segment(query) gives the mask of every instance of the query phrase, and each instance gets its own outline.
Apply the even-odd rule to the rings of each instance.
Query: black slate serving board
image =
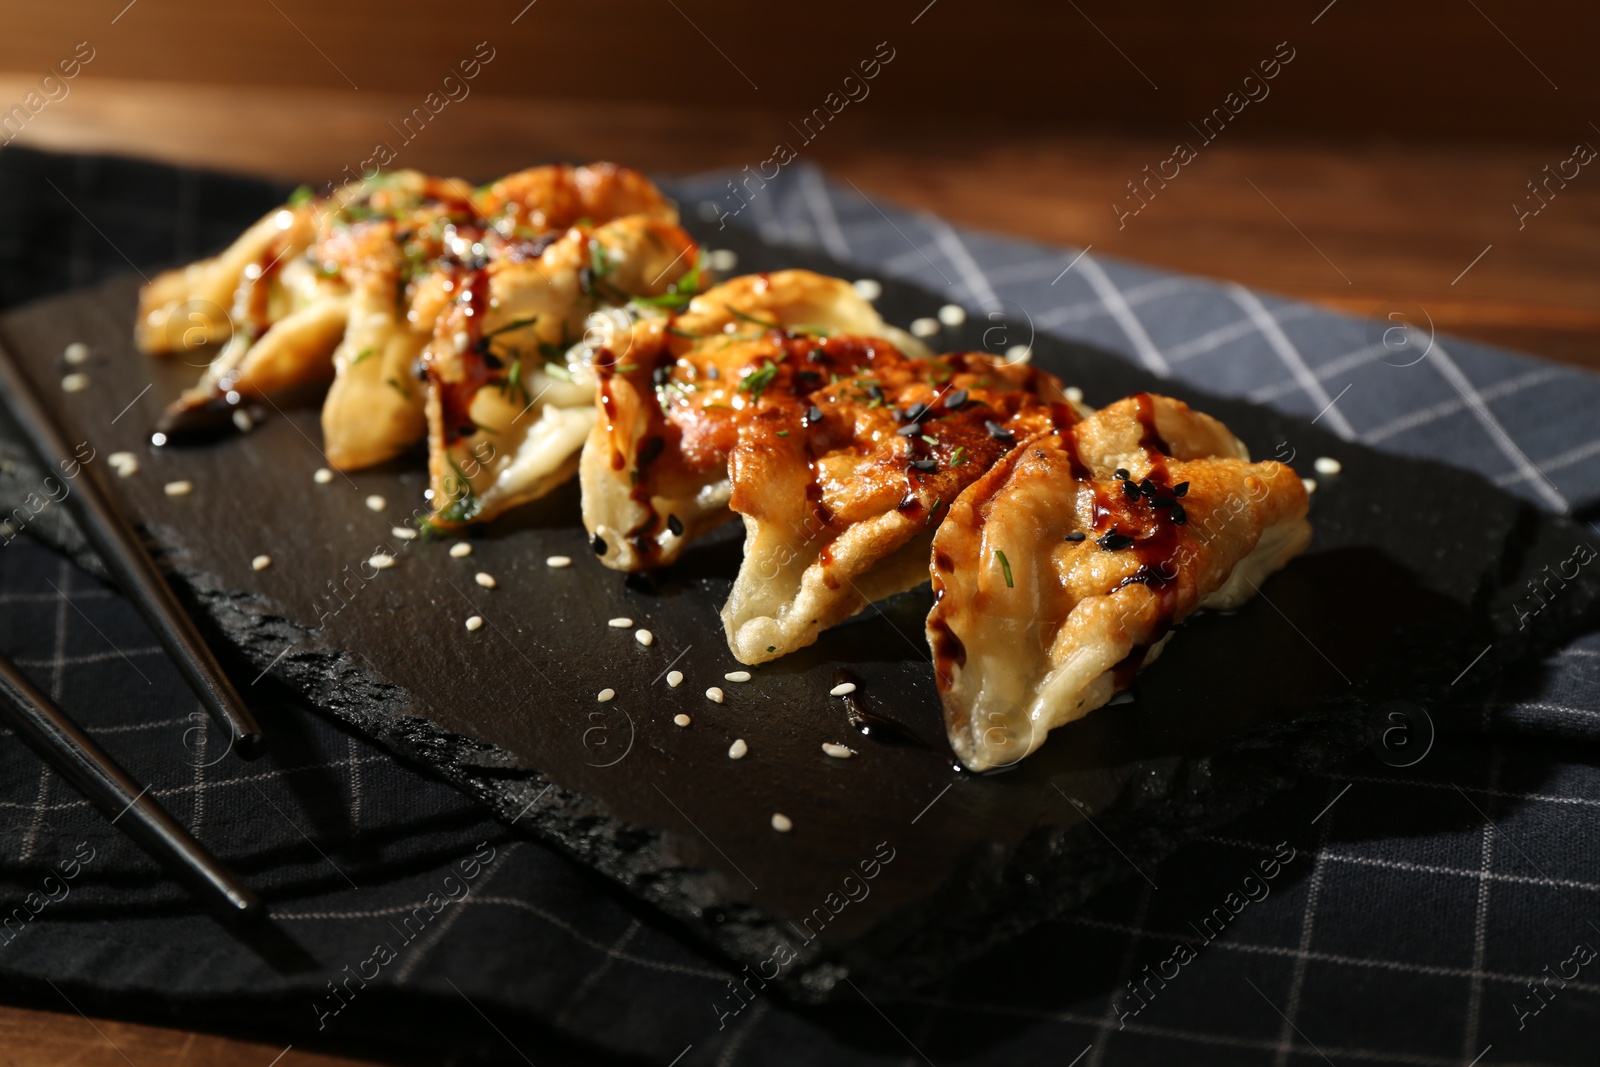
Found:
[[[1401,765],[1445,725],[1444,699],[1487,682],[1508,662],[1556,643],[1594,617],[1600,592],[1587,567],[1539,614],[1521,621],[1513,601],[1590,538],[1581,526],[1534,510],[1468,472],[1350,444],[1304,421],[1160,380],[1106,352],[1037,336],[1033,359],[1100,404],[1145,388],[1175,395],[1224,420],[1258,456],[1290,460],[1305,473],[1324,454],[1344,464],[1313,496],[1314,544],[1238,613],[1193,618],[1134,687],[1134,697],[1061,730],[1019,768],[991,777],[957,773],[945,744],[921,625],[930,602],[926,589],[895,598],[737,685],[717,614],[739,561],[741,531],[732,523],[698,545],[669,573],[624,579],[588,554],[575,484],[473,533],[474,554],[457,560],[438,542],[400,540],[390,532],[424,503],[421,455],[318,485],[311,475],[321,465],[316,398],[260,404],[256,429],[203,447],[152,449],[146,441],[159,412],[199,368],[137,355],[130,341],[137,277],[25,307],[0,319],[0,343],[25,365],[74,436],[97,452],[135,451],[143,469],[114,486],[213,638],[236,653],[241,684],[268,670],[321,708],[485,799],[507,821],[556,843],[662,909],[766,981],[803,1000],[826,1000],[849,981],[868,994],[915,986],[1118,879],[1146,877],[1166,851],[1365,745]],[[803,266],[849,277],[849,270],[808,251],[764,245],[752,235],[726,230],[713,243],[739,253],[741,271]],[[843,702],[827,695],[841,666],[860,677],[859,703],[928,743],[873,741],[850,732]],[[946,302],[937,294],[887,282],[878,308],[902,326]],[[941,348],[1002,348],[1019,335],[977,318],[941,338]],[[92,346],[87,390],[62,393],[63,347],[74,340]],[[656,636],[648,648],[606,622],[627,615]],[[860,754],[842,762],[821,753],[822,741],[848,742]],[[364,563],[377,550],[395,555],[397,566],[377,573]],[[164,483],[190,480],[191,495],[168,497]],[[769,826],[777,810],[795,822],[787,835]],[[750,746],[741,762],[725,755],[735,737]],[[687,676],[679,689],[664,683],[669,666]],[[574,558],[566,570],[544,564],[555,553]],[[473,634],[462,623],[476,613],[489,623]],[[473,582],[478,570],[496,577],[493,591]],[[728,694],[719,706],[703,696],[715,684]]]

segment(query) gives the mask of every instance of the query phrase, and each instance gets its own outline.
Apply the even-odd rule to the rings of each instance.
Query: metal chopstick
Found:
[[[0,390],[25,437],[48,470],[64,472],[76,465],[82,478],[64,501],[120,588],[139,608],[212,718],[229,734],[232,749],[248,759],[259,754],[262,737],[258,724],[177,599],[130,521],[110,504],[110,493],[97,465],[80,462],[29,379],[9,352],[0,346]]]
[[[0,654],[0,719],[109,817],[111,821],[171,869],[188,888],[227,919],[251,921],[263,917],[265,910],[260,900],[227,870],[76,724],[25,678],[12,662]]]

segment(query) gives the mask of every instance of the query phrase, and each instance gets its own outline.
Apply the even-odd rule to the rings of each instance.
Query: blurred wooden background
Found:
[[[356,166],[433,92],[459,94],[401,152],[395,164],[482,178],[541,161],[608,158],[667,173],[759,164],[814,109],[885,42],[893,57],[801,156],[868,191],[965,223],[1269,288],[1362,314],[1394,301],[1420,303],[1440,328],[1600,369],[1600,167],[1546,188],[1549,204],[1519,227],[1514,207],[1583,141],[1600,148],[1600,94],[1593,51],[1600,40],[1600,5],[1582,0],[1328,0],[1114,3],[1110,0],[892,0],[784,5],[714,0],[509,0],[450,5],[404,0],[96,0],[0,2],[0,123],[34,91],[57,95],[0,137],[42,147],[106,150],[325,182]],[[1283,44],[1294,56],[1183,173],[1122,228],[1110,205],[1180,140],[1200,144],[1194,128]],[[0,1008],[0,1047],[16,1062],[123,1063],[122,1055],[80,1017]],[[262,1048],[127,1025],[110,1029],[139,1062],[256,1063]],[[69,82],[40,85],[83,41],[94,55]],[[470,82],[445,85],[461,62],[493,52]]]

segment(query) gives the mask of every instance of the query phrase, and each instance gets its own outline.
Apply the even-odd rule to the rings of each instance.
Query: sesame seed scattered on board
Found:
[[[1308,495],[1315,492],[1317,488],[1317,483],[1314,479],[1308,478],[1302,478],[1302,483]]]
[[[728,272],[736,269],[738,262],[738,254],[730,249],[717,249],[711,251],[708,256],[708,265],[714,270],[720,272]]]
[[[724,699],[724,695],[723,690],[718,687],[711,687],[706,690],[705,695],[707,699],[720,704]]]
[[[686,727],[690,725],[692,720],[690,716],[684,713],[680,713],[674,716],[673,722],[680,727]]]
[[[391,534],[395,537],[402,540],[413,540],[418,537],[418,533],[416,529],[408,527],[392,527]]]
[[[471,544],[467,542],[458,542],[451,547],[449,554],[454,558],[464,558],[472,554],[473,548]]]
[[[74,342],[67,345],[64,350],[63,355],[66,362],[71,365],[80,365],[88,360],[90,353],[89,347],[84,342]]]
[[[1082,403],[1084,395],[1081,389],[1075,386],[1065,388],[1064,393],[1067,400],[1073,403]]]
[[[1314,466],[1318,474],[1332,477],[1342,472],[1342,465],[1339,460],[1331,457],[1320,457],[1315,460]]]
[[[615,690],[611,688],[605,688],[600,691],[597,696],[597,700],[602,703],[611,701],[615,696]]]
[[[924,338],[933,336],[939,332],[940,324],[937,319],[924,317],[914,320],[910,325],[910,332],[915,336]]]
[[[393,567],[396,561],[394,556],[384,553],[379,553],[373,555],[368,561],[370,565],[377,569],[387,569]]]
[[[250,432],[254,427],[254,422],[252,417],[248,411],[242,408],[238,408],[232,414],[231,419],[237,429],[242,432]]]
[[[650,631],[645,629],[641,629],[635,632],[635,639],[642,645],[647,647],[652,645],[654,641],[654,634]]]
[[[867,301],[876,301],[882,294],[882,288],[881,283],[874,279],[859,279],[852,283],[852,287],[858,296]]]
[[[674,670],[667,673],[666,680],[669,686],[675,688],[683,682],[684,676],[681,671]]]
[[[129,477],[138,472],[140,465],[137,457],[133,452],[120,451],[111,454],[108,458],[108,463],[117,473],[119,477]]]
[[[634,623],[633,619],[626,617],[617,617],[609,620],[608,624],[611,628],[624,629],[631,628]]]
[[[560,569],[570,567],[572,562],[571,557],[561,555],[547,557],[546,563],[549,568],[556,569]]]
[[[747,682],[751,680],[751,673],[747,671],[733,671],[725,674],[725,680],[732,682]]]
[[[830,696],[839,697],[845,696],[856,691],[856,684],[852,682],[847,682],[834,686],[830,691]]]
[[[945,325],[953,327],[963,324],[967,317],[965,309],[959,305],[953,304],[947,304],[939,309],[938,316],[939,321]]]
[[[1033,353],[1029,345],[1014,345],[1007,349],[1005,358],[1009,363],[1022,364],[1029,362]]]
[[[473,615],[468,618],[465,623],[466,629],[470,632],[478,630],[484,625],[484,621],[481,616]]]
[[[793,822],[789,817],[781,813],[774,813],[771,818],[771,824],[773,829],[779,832],[786,833],[790,832],[793,828]]]
[[[186,480],[169,482],[165,484],[164,489],[165,494],[169,496],[182,496],[187,495],[192,492],[193,486],[191,482]]]
[[[744,739],[740,738],[734,741],[730,746],[728,750],[728,758],[736,760],[743,759],[748,752],[748,746]]]
[[[476,583],[482,587],[492,589],[496,587],[497,583],[493,576],[485,572],[478,572],[475,576]]]
[[[846,759],[851,757],[855,754],[854,750],[840,744],[828,742],[824,742],[821,746],[823,752],[828,756],[840,759]]]
[[[64,376],[61,381],[61,387],[65,392],[74,393],[84,390],[91,383],[88,375],[81,372],[74,372]]]
[[[366,499],[366,505],[370,510],[377,511],[383,510],[386,506],[386,500],[380,495],[369,495]]]
[[[262,554],[254,557],[252,561],[252,568],[256,571],[261,571],[270,566],[272,561],[269,555]]]
[[[318,468],[313,475],[313,480],[318,484],[326,484],[332,481],[333,473],[329,468]]]

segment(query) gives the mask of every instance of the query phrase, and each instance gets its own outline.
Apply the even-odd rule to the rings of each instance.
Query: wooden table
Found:
[[[803,156],[874,196],[932,211],[952,221],[1258,286],[1363,315],[1393,301],[1421,305],[1440,329],[1600,370],[1600,173],[1583,172],[1520,229],[1511,205],[1526,194],[1526,183],[1571,154],[1568,144],[1345,143],[1217,140],[1121,227],[1111,205],[1126,196],[1125,184],[1172,153],[1165,141],[1039,132],[968,120],[940,123],[875,116],[865,108],[828,128]],[[367,156],[376,141],[393,137],[387,123],[413,106],[409,97],[361,91],[227,88],[85,78],[28,126],[20,143],[57,149],[114,151],[324,183]],[[633,104],[551,103],[473,95],[405,148],[397,164],[480,179],[543,160],[608,158],[664,173],[756,165],[785,134],[785,116],[756,111]],[[0,1007],[0,1057],[12,1063],[137,1064],[269,1064],[283,1047],[232,1041],[184,1031],[85,1019],[63,1004],[59,1013]],[[296,1049],[276,1061],[280,1066],[353,1063]],[[0,99],[19,99],[33,79],[0,75]]]

